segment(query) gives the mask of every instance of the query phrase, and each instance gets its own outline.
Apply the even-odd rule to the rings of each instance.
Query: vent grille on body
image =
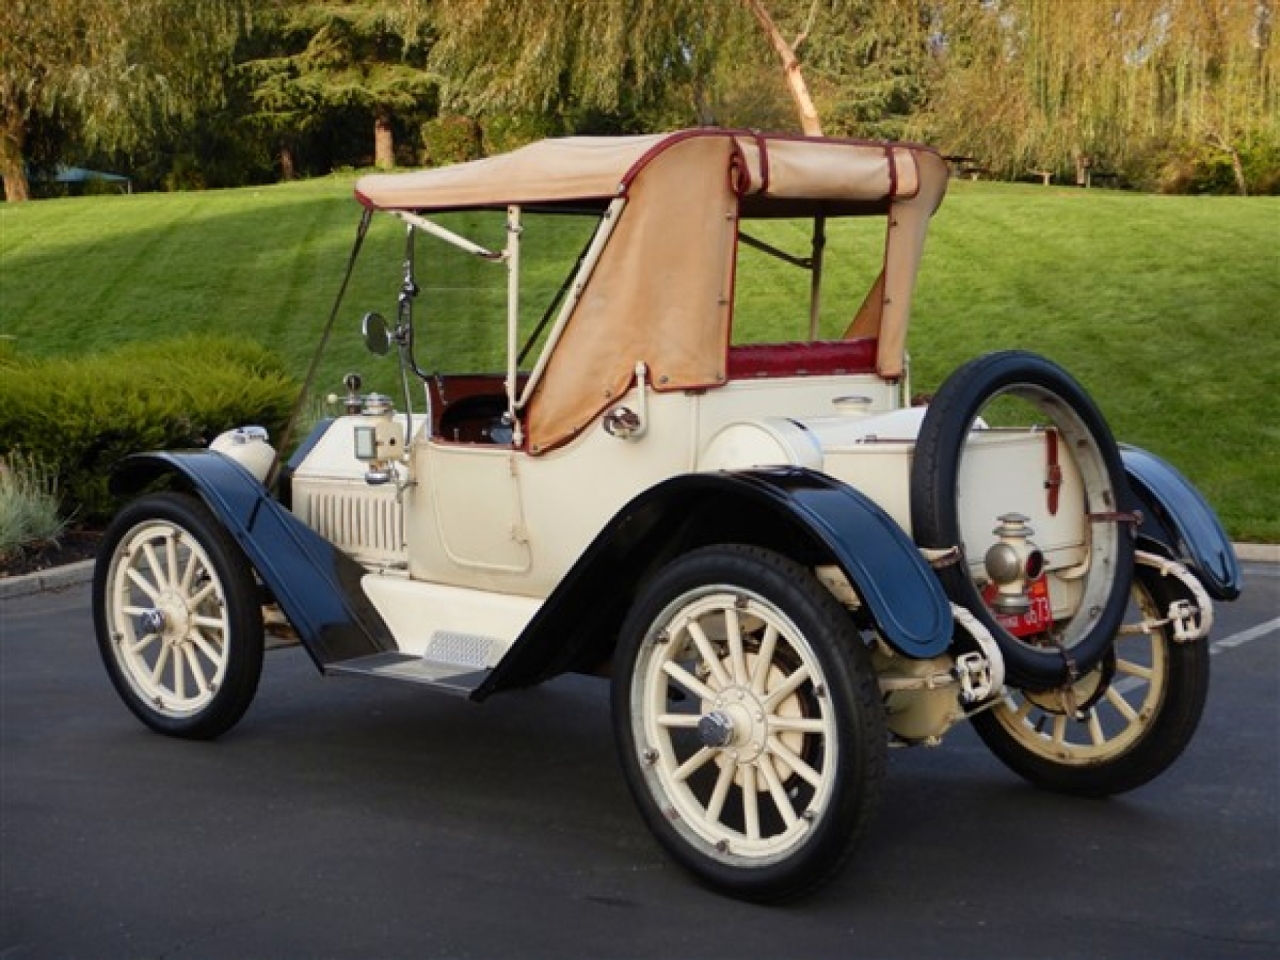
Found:
[[[393,490],[384,495],[379,490],[375,495],[362,491],[358,494],[311,490],[301,499],[298,512],[305,523],[326,539],[347,552],[363,560],[402,560],[404,552],[402,505],[396,501]]]

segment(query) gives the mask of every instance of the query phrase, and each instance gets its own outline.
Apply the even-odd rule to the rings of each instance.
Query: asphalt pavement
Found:
[[[1124,797],[1086,802],[1035,790],[1004,771],[967,728],[953,731],[940,748],[893,751],[885,803],[855,861],[833,885],[794,905],[769,908],[739,903],[703,890],[664,858],[632,807],[613,754],[606,683],[573,677],[477,705],[374,680],[322,678],[299,648],[270,652],[257,699],[240,726],[213,744],[182,742],[149,733],[119,703],[97,658],[85,585],[0,600],[0,958],[171,958],[450,957],[466,958],[901,957],[1276,958],[1280,944],[1280,565],[1246,564],[1246,598],[1220,607],[1209,705],[1200,732],[1180,762],[1156,782]]]

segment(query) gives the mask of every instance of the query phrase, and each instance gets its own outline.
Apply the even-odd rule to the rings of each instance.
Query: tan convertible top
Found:
[[[654,390],[703,389],[725,383],[738,217],[888,215],[884,271],[847,334],[878,337],[877,371],[889,380],[902,376],[910,303],[928,221],[946,191],[947,167],[934,150],[916,145],[797,137],[705,128],[665,134],[624,137],[576,137],[539,141],[508,154],[437,169],[361,177],[355,187],[358,200],[374,209],[423,212],[523,205],[603,205],[618,197],[627,203],[527,406],[529,451],[538,454],[571,440],[631,386],[637,362],[645,363]]]
[[[400,174],[381,174],[362,177],[356,184],[357,197],[373,208],[424,211],[613,198],[619,193],[626,175],[649,151],[662,143],[669,135],[621,137],[576,137],[538,141],[512,152],[466,163]]]
[[[573,137],[543,140],[508,153],[466,163],[406,173],[368,175],[357,180],[355,191],[361,202],[375,209],[425,212],[518,204],[547,204],[608,199],[625,194],[636,177],[671,148],[690,138],[724,139],[733,145],[737,189],[742,195],[809,201],[876,203],[892,196],[913,196],[919,189],[917,164],[903,160],[931,149],[910,145],[793,137],[706,128],[673,133],[615,137]]]

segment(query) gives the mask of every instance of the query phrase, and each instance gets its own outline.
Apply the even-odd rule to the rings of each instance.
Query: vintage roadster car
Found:
[[[1044,357],[1021,351],[991,352],[957,368],[926,404],[912,401],[905,339],[926,228],[947,187],[946,163],[927,147],[700,129],[660,135],[546,140],[508,154],[439,169],[365,176],[355,186],[364,209],[351,262],[377,212],[402,220],[405,248],[389,285],[398,305],[392,322],[368,312],[362,333],[373,354],[397,354],[402,407],[349,375],[340,415],[321,421],[283,463],[261,428],[244,426],[199,451],[141,453],[118,465],[115,491],[136,495],[114,520],[97,562],[93,603],[100,653],[123,701],[148,727],[177,737],[214,738],[241,719],[257,689],[267,627],[292,630],[323,673],[386,678],[479,700],[572,672],[611,676],[614,733],[625,778],[647,825],[673,857],[709,886],[754,901],[792,897],[829,879],[847,860],[877,801],[890,745],[932,745],[965,720],[1004,764],[1039,787],[1094,797],[1134,789],[1163,772],[1191,740],[1207,693],[1212,602],[1238,595],[1240,567],[1212,511],[1178,471],[1149,452],[1118,447],[1097,407],[1071,375]],[[435,324],[456,342],[498,331],[503,350],[483,366],[455,371],[437,363]],[[494,275],[497,289],[477,294],[468,278],[475,269]],[[560,255],[563,283],[530,291]]]

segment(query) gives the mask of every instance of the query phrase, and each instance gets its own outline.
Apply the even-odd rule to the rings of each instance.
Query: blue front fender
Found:
[[[1213,599],[1232,600],[1240,595],[1242,575],[1234,549],[1211,506],[1187,479],[1171,465],[1154,454],[1132,446],[1121,445],[1121,454],[1132,490],[1141,502],[1144,518],[1138,534],[1171,558],[1182,562],[1197,575]]]
[[[359,587],[364,568],[293,516],[244,467],[215,451],[145,453],[129,457],[119,463],[110,483],[114,493],[138,492],[164,475],[179,475],[197,492],[239,544],[297,632],[318,666],[397,649],[389,629]]]

